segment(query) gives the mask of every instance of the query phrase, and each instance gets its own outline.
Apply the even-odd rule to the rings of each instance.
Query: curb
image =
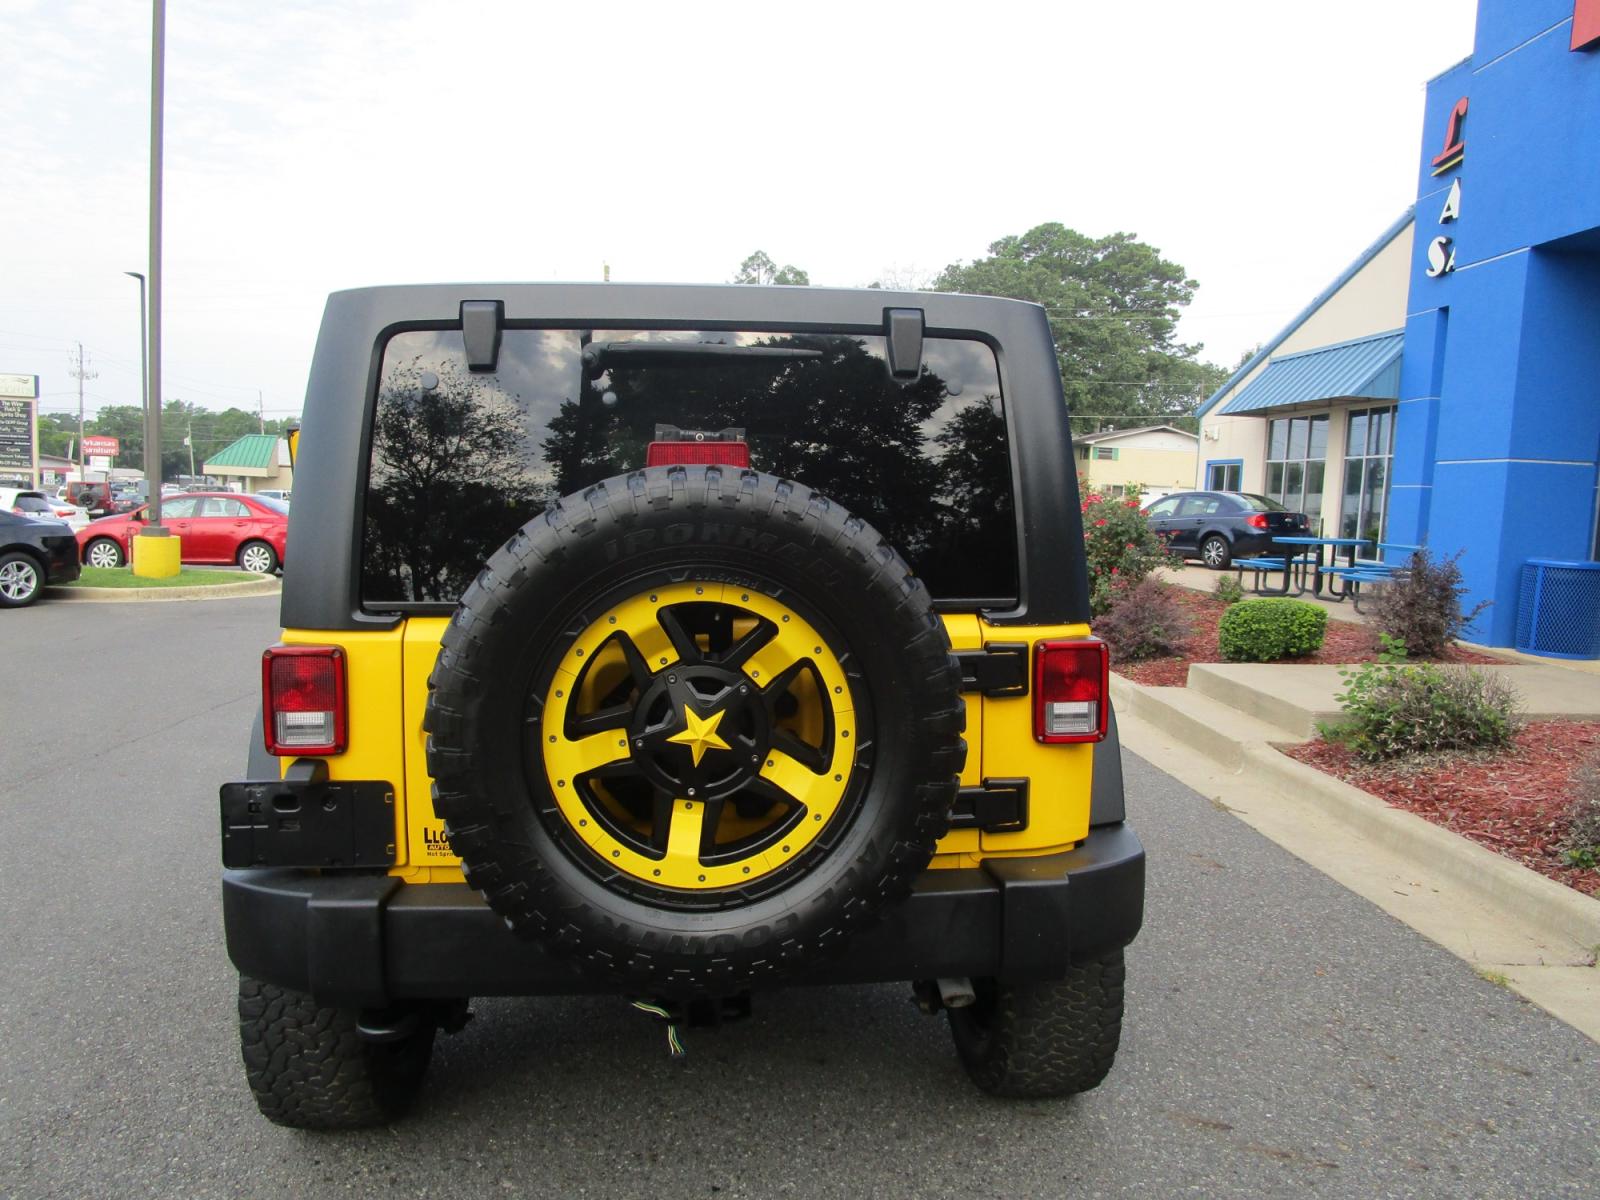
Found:
[[[1192,717],[1169,707],[1147,687],[1114,675],[1113,696],[1133,715],[1179,740],[1230,773],[1248,773],[1416,862],[1420,871],[1435,873],[1540,930],[1591,951],[1600,946],[1600,900],[1590,898],[1417,815],[1388,805],[1374,796],[1283,754],[1267,742],[1245,742],[1214,731],[1208,742],[1188,735]]]
[[[281,591],[281,578],[248,579],[237,583],[213,584],[166,588],[133,588],[61,587],[50,589],[47,599],[80,602],[125,603],[158,602],[247,597],[275,594]]]

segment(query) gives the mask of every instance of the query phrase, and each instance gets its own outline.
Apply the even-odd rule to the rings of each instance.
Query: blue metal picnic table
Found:
[[[1336,551],[1341,547],[1347,549],[1346,567],[1354,567],[1357,549],[1368,544],[1369,539],[1301,536],[1282,536],[1273,538],[1273,543],[1291,547],[1315,548],[1314,561],[1294,555],[1292,551],[1283,556],[1283,586],[1275,592],[1284,595],[1288,593],[1291,575],[1295,567],[1299,567],[1299,591],[1321,594],[1324,572],[1324,547]],[[1328,594],[1335,599],[1343,599],[1347,589],[1336,592],[1330,581]],[[1313,568],[1310,586],[1305,583],[1305,569],[1308,565]]]

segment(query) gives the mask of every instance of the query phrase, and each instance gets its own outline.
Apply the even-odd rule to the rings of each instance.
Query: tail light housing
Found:
[[[647,447],[646,466],[681,465],[718,465],[745,468],[750,467],[750,452],[748,443],[741,441],[652,441]]]
[[[345,654],[338,646],[273,646],[263,654],[263,696],[264,742],[270,755],[328,756],[343,753],[347,744],[347,699]]]
[[[1268,520],[1265,513],[1254,513],[1247,518],[1246,522],[1251,528],[1263,530],[1268,529]]]
[[[1034,672],[1034,721],[1036,741],[1052,744],[1090,743],[1103,740],[1107,731],[1108,709],[1109,656],[1106,644],[1097,638],[1039,642],[1035,647]]]

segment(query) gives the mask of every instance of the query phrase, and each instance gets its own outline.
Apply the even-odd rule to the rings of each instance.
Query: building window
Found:
[[[1268,450],[1266,466],[1266,494],[1292,511],[1304,512],[1311,518],[1314,528],[1321,515],[1327,445],[1328,417],[1324,415],[1271,420],[1268,427]]]
[[[1340,536],[1365,538],[1375,542],[1384,536],[1387,493],[1393,449],[1395,408],[1388,407],[1351,411],[1349,419],[1341,511]]]
[[[1117,459],[1118,455],[1117,448],[1113,447],[1097,447],[1094,448],[1094,459],[1101,461],[1113,461]]]
[[[1242,460],[1225,462],[1207,462],[1206,490],[1238,492],[1242,490]]]

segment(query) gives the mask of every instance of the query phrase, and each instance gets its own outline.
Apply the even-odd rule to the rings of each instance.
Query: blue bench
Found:
[[[1397,570],[1388,564],[1377,562],[1358,562],[1356,566],[1323,567],[1322,575],[1342,579],[1344,586],[1343,593],[1335,593],[1330,585],[1328,593],[1331,599],[1342,600],[1348,595],[1356,611],[1360,612],[1360,589],[1363,584],[1371,585],[1391,582],[1397,578]]]
[[[1315,566],[1317,559],[1309,554],[1297,557],[1271,556],[1236,559],[1233,565],[1239,572],[1238,577],[1242,586],[1243,571],[1248,569],[1256,573],[1252,588],[1257,593],[1287,594],[1289,587],[1289,572],[1294,569],[1304,571]],[[1263,589],[1264,576],[1273,572],[1284,572],[1283,588]]]

